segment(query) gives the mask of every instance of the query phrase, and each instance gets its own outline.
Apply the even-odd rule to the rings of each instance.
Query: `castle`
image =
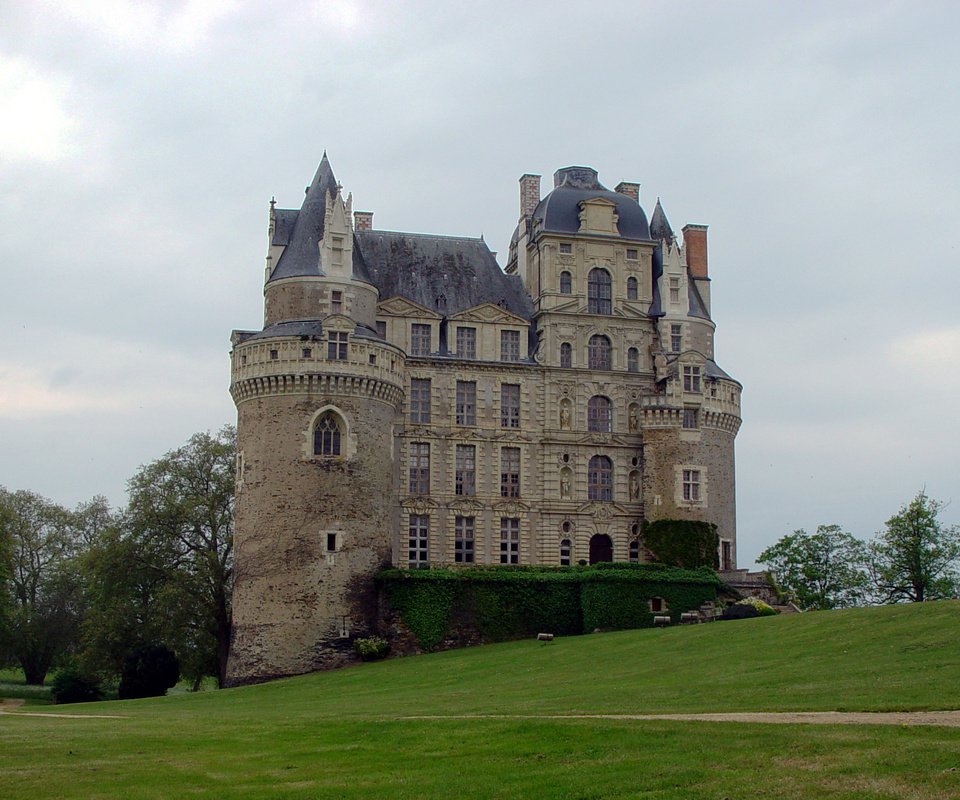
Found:
[[[552,190],[541,198],[540,175],[521,176],[519,219],[503,271],[482,239],[377,230],[371,213],[351,210],[325,154],[298,211],[270,207],[263,330],[233,332],[231,392],[239,412],[233,634],[227,680],[242,683],[338,665],[349,658],[351,637],[370,633],[378,612],[372,576],[380,567],[471,564],[572,564],[648,559],[640,533],[642,521],[666,518],[704,520],[718,525],[721,570],[736,564],[734,439],[740,425],[740,384],[715,364],[706,225],[686,225],[677,239],[658,200],[649,221],[639,202],[639,183],[622,182],[611,192],[590,167],[558,169]]]

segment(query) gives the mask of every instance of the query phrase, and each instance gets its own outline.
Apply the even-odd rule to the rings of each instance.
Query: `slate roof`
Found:
[[[319,320],[292,320],[278,323],[268,326],[261,331],[235,331],[234,334],[239,342],[282,337],[299,337],[303,340],[321,340],[323,335],[323,326]],[[380,338],[373,330],[358,323],[355,327],[355,334],[362,336],[374,338]]]
[[[307,188],[302,206],[299,211],[287,209],[275,209],[275,229],[271,244],[286,245],[269,279],[270,282],[284,278],[306,276],[319,276],[323,274],[320,265],[319,244],[324,234],[324,223],[327,201],[335,197],[338,190],[338,184],[325,152],[312,182]],[[353,278],[370,282],[362,257],[355,249],[353,263]]]
[[[568,167],[557,171],[555,178],[556,188],[543,198],[533,211],[533,217],[541,220],[542,229],[551,232],[576,234],[580,227],[580,202],[600,197],[615,203],[618,217],[618,229],[621,236],[633,240],[651,240],[647,218],[639,203],[626,195],[611,191],[599,183],[596,171],[588,167]]]
[[[533,306],[518,276],[509,276],[502,272],[493,254],[482,239],[375,230],[355,231],[355,252],[359,252],[373,284],[378,288],[381,301],[400,296],[447,316],[484,303],[493,303],[529,321],[533,315]]]

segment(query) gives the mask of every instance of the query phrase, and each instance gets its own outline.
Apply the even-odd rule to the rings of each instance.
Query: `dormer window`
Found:
[[[671,303],[676,304],[680,303],[680,279],[674,277],[669,279],[669,298]]]
[[[348,350],[347,346],[348,334],[345,332],[334,332],[329,333],[327,360],[347,360],[348,356]]]
[[[428,324],[422,324],[414,323],[411,327],[411,355],[418,356],[428,355],[431,348],[431,326]]]
[[[683,390],[686,392],[697,393],[701,393],[701,371],[699,366],[683,366]]]

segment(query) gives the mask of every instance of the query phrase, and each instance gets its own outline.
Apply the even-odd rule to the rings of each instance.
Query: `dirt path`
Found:
[[[35,712],[21,711],[20,708],[24,706],[25,701],[22,699],[5,698],[0,701],[0,716],[50,717],[55,718],[92,719],[121,719],[125,717],[116,715],[67,714],[61,713]]]
[[[662,720],[757,723],[772,724],[824,724],[869,725],[935,726],[960,727],[960,710],[942,711],[888,712],[741,712],[719,713],[663,714],[628,714],[622,715],[602,714],[516,715],[463,715],[441,716],[408,716],[401,719],[443,720],[448,719],[572,719],[633,720]]]

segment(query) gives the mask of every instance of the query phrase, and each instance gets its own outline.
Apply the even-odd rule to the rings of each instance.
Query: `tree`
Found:
[[[836,525],[821,525],[813,535],[801,529],[785,536],[758,556],[758,562],[765,564],[775,575],[779,585],[800,608],[807,610],[840,608],[858,605],[865,601],[869,583],[866,545]]]
[[[162,645],[149,645],[136,648],[125,660],[118,691],[119,699],[133,699],[165,695],[168,688],[173,687],[179,679],[180,673],[179,664],[175,654],[168,648]]]
[[[215,435],[198,433],[187,444],[144,467],[129,482],[130,500],[125,526],[128,545],[135,553],[143,580],[153,584],[140,586],[156,599],[168,623],[175,621],[180,634],[178,653],[187,673],[195,680],[203,674],[216,674],[220,682],[224,681],[230,636],[230,601],[233,571],[233,529],[235,430],[228,426]]]
[[[885,529],[870,546],[871,571],[880,600],[887,603],[912,602],[949,598],[957,594],[960,582],[957,569],[960,556],[960,529],[956,526],[944,526],[938,518],[944,504],[929,498],[922,489],[917,496],[886,522]]]
[[[24,491],[10,492],[0,489],[0,497],[9,548],[9,574],[6,587],[11,608],[8,613],[7,634],[9,651],[23,669],[27,684],[42,684],[51,666],[75,641],[82,610],[83,593],[76,557],[78,548],[72,513],[35,493]]]

